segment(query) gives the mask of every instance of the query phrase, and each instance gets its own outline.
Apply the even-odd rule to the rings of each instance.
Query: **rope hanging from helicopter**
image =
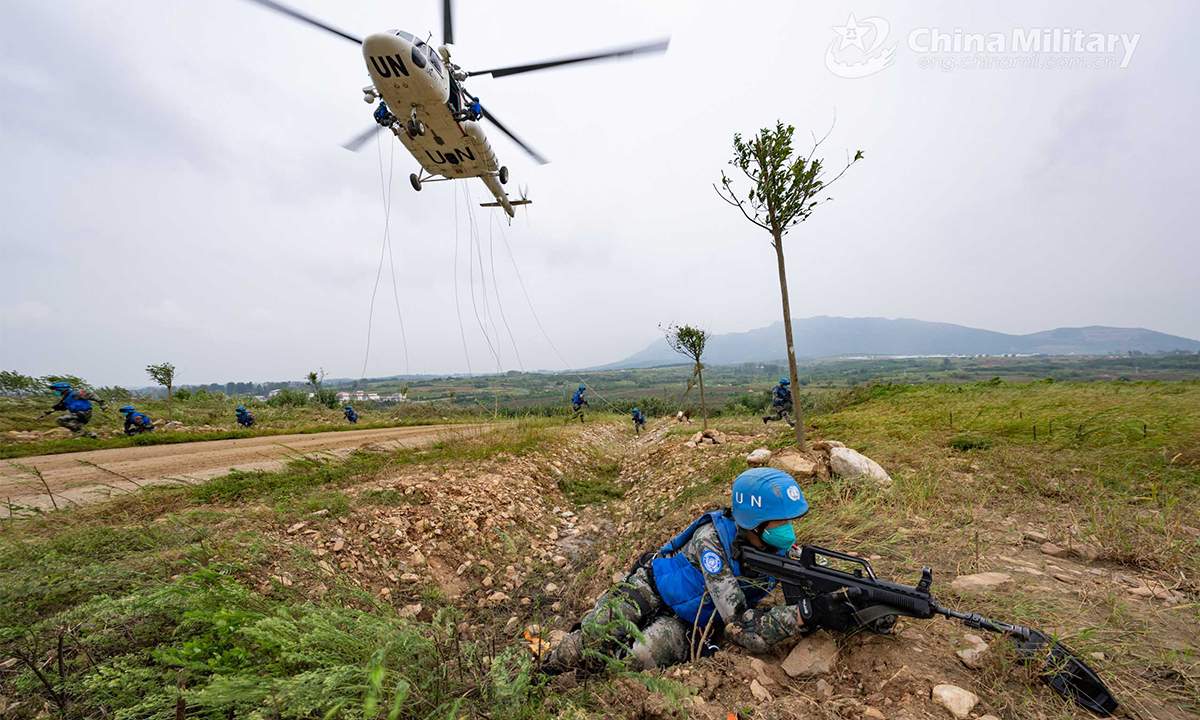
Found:
[[[382,155],[382,147],[377,130],[376,137],[379,161],[384,217],[384,234],[380,259],[369,308],[366,345],[363,368],[360,377],[366,377],[371,341],[374,308],[383,267],[385,255],[388,259],[391,271],[394,299],[398,317],[405,359],[405,375],[410,373],[409,358],[402,311],[398,297],[398,283],[396,279],[394,257],[390,239],[390,213],[392,205],[392,182],[394,166],[394,144],[389,143],[389,166],[385,177]]]
[[[567,361],[558,349],[540,321],[523,280],[513,253],[502,224],[496,221],[496,225],[499,229],[507,253],[532,316],[543,336],[558,358],[568,370],[572,374],[586,387],[611,408],[615,411],[622,412],[615,405],[606,398],[593,386],[586,381]],[[491,218],[495,222],[495,214]]]

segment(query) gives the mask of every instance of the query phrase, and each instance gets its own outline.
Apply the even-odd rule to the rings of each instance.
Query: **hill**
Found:
[[[904,356],[909,355],[1002,355],[1009,354],[1090,355],[1169,352],[1177,350],[1200,351],[1200,341],[1139,328],[1121,328],[1102,326],[1055,329],[1023,335],[1014,335],[953,324],[903,318],[895,319],[872,317],[851,318],[819,316],[793,320],[798,356],[812,358],[864,355]],[[711,365],[778,360],[786,356],[782,321],[765,327],[744,332],[717,334],[710,339],[705,358]],[[658,340],[640,352],[599,369],[646,367],[681,361],[663,340]]]

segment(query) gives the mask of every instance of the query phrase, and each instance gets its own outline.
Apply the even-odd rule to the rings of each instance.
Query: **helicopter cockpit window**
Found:
[[[427,47],[424,42],[419,39],[414,39],[411,54],[412,62],[419,68],[424,68],[426,65]]]
[[[428,54],[428,59],[432,66],[438,74],[440,76],[444,75],[442,68],[441,62],[438,57],[438,53],[431,50]]]
[[[410,42],[414,42],[414,37],[412,34],[399,30],[392,30],[391,33],[406,40]]]

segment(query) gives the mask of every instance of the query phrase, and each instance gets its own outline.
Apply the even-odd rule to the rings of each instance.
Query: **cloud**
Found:
[[[57,312],[42,302],[35,300],[23,300],[10,307],[0,308],[0,324],[15,328],[26,328],[47,325],[53,322],[57,316]]]

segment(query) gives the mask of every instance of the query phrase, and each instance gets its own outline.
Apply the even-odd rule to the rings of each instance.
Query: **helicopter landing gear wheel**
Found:
[[[502,166],[499,171],[499,180],[501,184],[506,184],[509,178],[509,172],[507,166]]]
[[[412,117],[407,124],[407,131],[410,137],[424,136],[425,132],[425,127],[422,121]]]
[[[414,174],[410,174],[410,182],[414,190],[418,192],[421,191],[422,187],[421,179],[419,178],[417,174],[413,173]]]

